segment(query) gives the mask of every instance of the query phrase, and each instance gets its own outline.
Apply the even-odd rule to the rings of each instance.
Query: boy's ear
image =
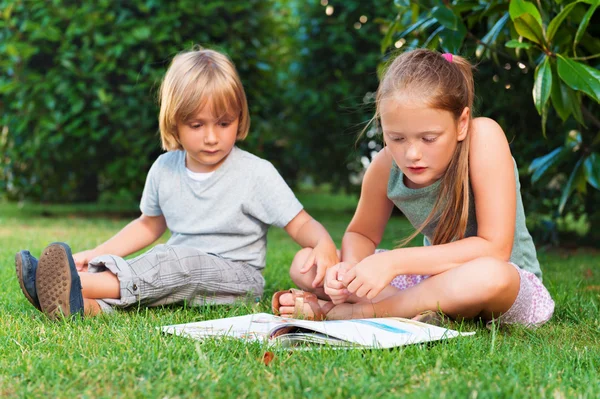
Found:
[[[465,107],[460,117],[459,117],[457,129],[458,134],[457,137],[457,141],[462,141],[466,138],[468,131],[470,119],[470,111],[469,107]]]

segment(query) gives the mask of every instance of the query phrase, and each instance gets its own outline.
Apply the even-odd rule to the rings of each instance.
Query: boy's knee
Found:
[[[290,273],[291,275],[294,271],[299,273],[299,271],[304,265],[308,258],[312,252],[312,248],[304,248],[300,250],[299,250],[294,257],[292,264],[290,268]]]
[[[295,284],[300,286],[304,286],[306,284],[301,284],[306,280],[310,280],[310,273],[301,273],[300,271],[306,262],[312,251],[312,248],[303,248],[297,252],[292,262],[289,272],[290,276],[292,280]]]

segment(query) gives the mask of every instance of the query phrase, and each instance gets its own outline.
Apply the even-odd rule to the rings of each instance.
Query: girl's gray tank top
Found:
[[[387,196],[403,213],[415,228],[419,227],[426,219],[431,212],[439,192],[440,180],[427,187],[416,189],[411,189],[404,184],[403,174],[399,167],[393,162],[388,183]],[[520,189],[520,185],[517,167],[513,159],[516,182],[516,221],[514,238],[510,261],[525,270],[532,272],[541,279],[542,275],[535,248],[532,238],[526,226],[526,221]],[[469,213],[465,237],[477,236],[476,208],[471,187],[469,187]],[[429,245],[438,221],[434,219],[430,224],[424,227],[423,232],[425,245]]]

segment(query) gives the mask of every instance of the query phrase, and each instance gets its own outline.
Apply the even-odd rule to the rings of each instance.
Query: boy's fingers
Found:
[[[322,284],[326,274],[327,268],[322,266],[317,265],[317,272],[315,278],[313,282],[313,287],[316,287]]]
[[[308,258],[307,260],[300,270],[300,272],[304,274],[304,273],[308,272],[314,265],[315,261],[314,251]]]

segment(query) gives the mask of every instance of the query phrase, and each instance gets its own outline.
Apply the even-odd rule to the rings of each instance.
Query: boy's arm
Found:
[[[73,256],[77,267],[80,270],[85,267],[90,260],[99,255],[109,254],[124,257],[148,246],[161,237],[167,228],[165,219],[163,215],[157,216],[150,216],[143,214],[128,224],[115,235],[111,238],[94,249],[77,253]]]
[[[300,271],[305,274],[312,266],[317,265],[317,273],[312,286],[318,286],[323,280],[327,268],[339,263],[336,246],[326,229],[318,222],[314,219],[303,209],[284,228],[291,238],[304,248],[306,247],[313,248],[312,254],[308,257],[307,261]]]

